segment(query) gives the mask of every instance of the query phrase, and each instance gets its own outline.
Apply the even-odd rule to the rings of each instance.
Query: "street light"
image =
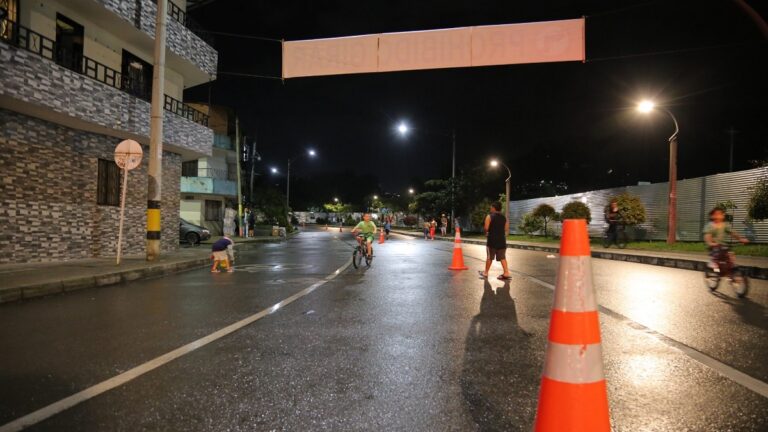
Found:
[[[673,121],[675,128],[675,132],[668,138],[669,146],[669,185],[668,208],[668,223],[667,244],[674,244],[676,241],[676,220],[677,168],[678,137],[679,131],[678,121],[671,111],[662,107],[657,108],[667,113]],[[637,107],[638,111],[642,113],[647,114],[657,109],[655,103],[649,100],[644,100],[639,103]]]
[[[339,201],[339,199],[335,197],[333,198],[334,202],[338,203]]]
[[[409,188],[408,191],[409,194],[413,195],[415,192],[413,188]]]
[[[505,180],[505,197],[506,203],[504,213],[508,220],[509,218],[509,214],[510,192],[510,188],[511,172],[508,166],[502,162],[501,162],[496,159],[494,159],[489,162],[491,167],[495,168],[501,165],[507,170],[508,174],[507,178]]]
[[[456,155],[456,138],[455,129],[452,129],[450,133],[439,133],[431,132],[431,133],[443,136],[450,136],[452,141],[452,150],[451,191],[451,219],[450,223],[454,226],[454,233],[455,231],[455,204],[454,199],[455,177]],[[402,120],[397,126],[397,130],[401,136],[405,136],[410,131],[410,127]],[[424,130],[424,132],[430,132],[425,130]]]
[[[304,154],[300,154],[288,159],[287,163],[287,167],[286,198],[286,205],[290,212],[290,175],[291,165],[292,161],[294,161],[306,156],[307,157],[314,158],[317,154],[314,149],[310,149]]]
[[[270,170],[271,173],[274,174],[278,174],[278,169],[275,167],[271,167]]]

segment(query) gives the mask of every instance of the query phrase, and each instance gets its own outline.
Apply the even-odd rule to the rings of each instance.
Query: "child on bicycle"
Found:
[[[710,221],[704,229],[704,240],[708,247],[711,260],[707,265],[715,271],[719,271],[717,260],[721,247],[726,246],[727,241],[732,238],[744,244],[748,243],[747,239],[739,235],[733,231],[730,225],[725,219],[725,212],[721,207],[716,207],[709,212]],[[733,253],[729,251],[729,259],[733,261]]]
[[[367,245],[366,254],[370,258],[372,254],[372,245],[376,231],[376,227],[375,223],[371,221],[371,217],[370,213],[365,213],[363,217],[363,221],[359,222],[352,231],[353,236],[359,232],[360,232],[359,237],[362,237],[365,241]]]

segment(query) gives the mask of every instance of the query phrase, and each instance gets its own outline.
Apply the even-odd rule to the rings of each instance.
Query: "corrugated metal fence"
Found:
[[[702,237],[701,232],[708,219],[708,212],[719,202],[730,200],[738,207],[731,212],[734,216],[734,228],[752,241],[764,243],[768,241],[768,222],[750,223],[746,221],[747,206],[752,188],[759,178],[768,176],[768,168],[757,168],[749,170],[714,175],[678,181],[678,195],[677,208],[678,216],[677,239],[688,241],[699,241]],[[646,185],[621,187],[553,197],[523,200],[510,202],[510,229],[516,233],[518,224],[524,215],[543,203],[551,205],[559,212],[566,203],[573,201],[581,201],[589,206],[593,219],[589,225],[590,236],[601,236],[606,225],[603,216],[605,207],[611,197],[626,192],[638,196],[646,207],[646,222],[632,230],[631,236],[635,239],[652,239],[661,240],[666,239],[668,182]],[[559,224],[553,224],[556,231]]]

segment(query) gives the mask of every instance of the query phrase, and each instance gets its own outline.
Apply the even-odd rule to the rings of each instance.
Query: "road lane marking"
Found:
[[[762,381],[736,369],[698,350],[635,321],[628,317],[604,306],[598,305],[598,311],[652,337],[670,347],[677,350],[691,359],[716,372],[722,376],[768,399],[768,383]],[[510,272],[516,274],[524,279],[551,290],[555,290],[555,285],[520,271],[509,269]],[[479,258],[466,253],[469,258],[485,262],[485,258]],[[435,248],[445,252],[452,252],[452,248]]]
[[[314,291],[318,288],[334,279],[351,265],[351,261],[347,261],[347,263],[319,281],[277,303],[270,307],[221,329],[133,368],[125,372],[44,407],[1,426],[0,432],[16,432],[38,423],[94,397],[120,386],[170,362],[237,331],[279,310]]]

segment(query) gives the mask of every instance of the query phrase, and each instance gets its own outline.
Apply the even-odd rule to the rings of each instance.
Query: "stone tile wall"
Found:
[[[0,109],[0,253],[0,263],[55,261],[94,257],[115,256],[120,207],[112,206],[96,205],[98,158],[113,160],[113,150],[119,140],[112,137],[76,130],[13,112]],[[148,160],[145,156],[140,167],[129,172],[126,206],[123,250],[125,254],[145,252],[145,217],[147,193],[147,172]],[[162,213],[162,249],[169,252],[178,248],[178,236],[181,164],[181,156],[167,152],[163,154]]]
[[[214,79],[216,75],[218,54],[216,50],[179,22],[168,16],[167,24],[167,39],[166,43],[169,49],[180,56],[186,58]],[[151,0],[94,0],[106,8],[128,21],[154,39],[155,33],[155,18],[157,14],[157,5]]]
[[[150,125],[150,103],[110,86],[60,66],[53,62],[28,51],[0,42],[0,95],[5,95],[21,101],[27,102],[92,123],[112,129],[121,130],[148,138]],[[164,111],[164,142],[197,152],[202,156],[212,154],[213,130],[172,113]]]

